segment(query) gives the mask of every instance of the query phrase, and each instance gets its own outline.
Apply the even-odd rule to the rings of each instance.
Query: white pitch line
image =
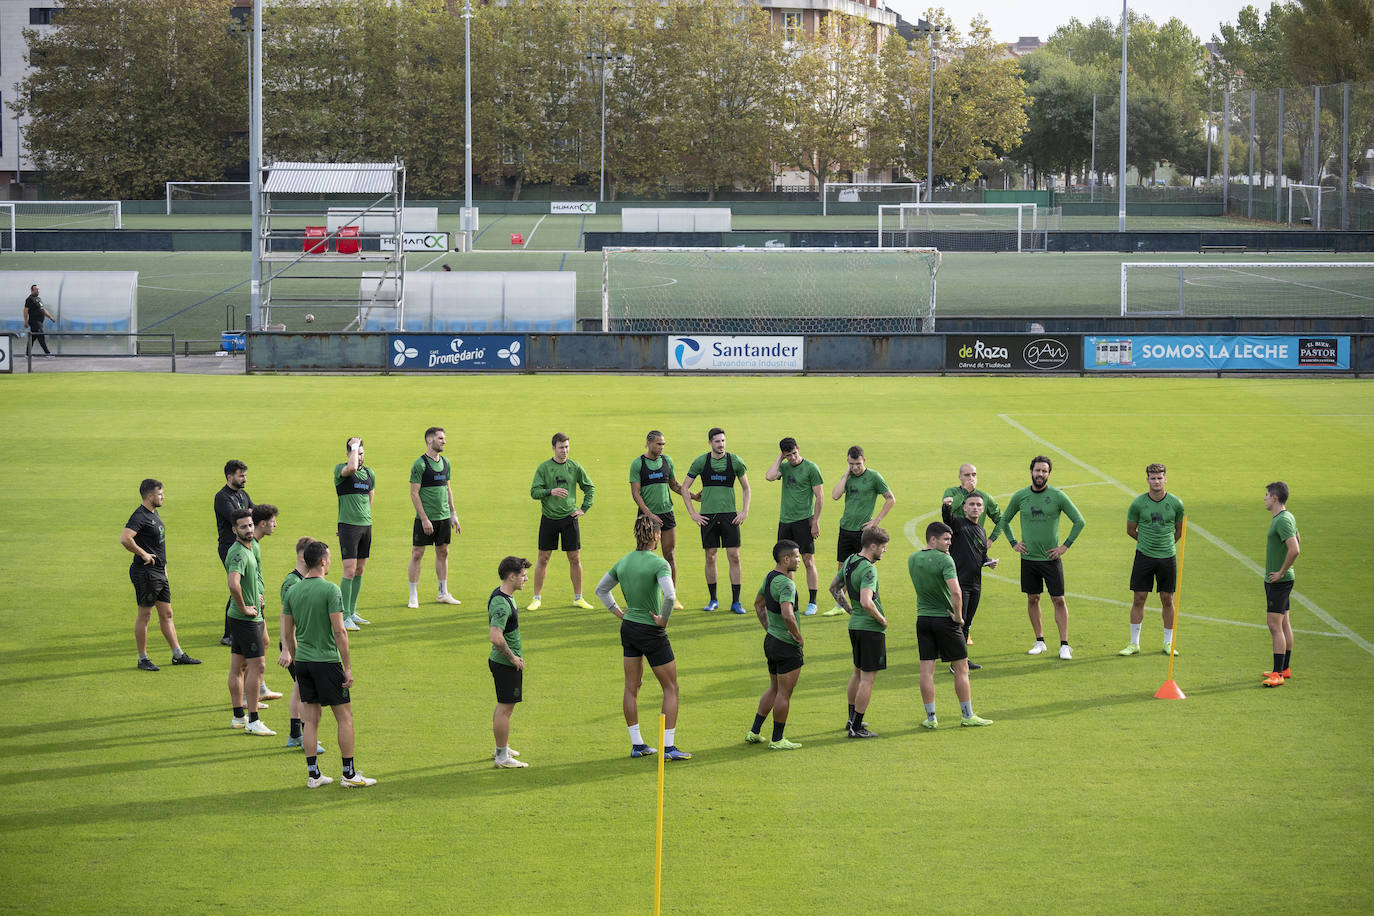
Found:
[[[1102,471],[1077,458],[1060,447],[1039,436],[1007,415],[999,414],[1000,418],[1032,440],[1060,454],[1073,463],[1115,486],[1128,495],[1138,495],[1134,490]],[[1374,645],[1334,617],[1295,589],[1291,594],[1293,599],[1310,611],[1334,631],[1350,640],[1369,654],[1374,655]],[[1217,536],[1212,534],[1201,526],[1190,522],[1189,527],[1256,575],[1263,576],[1263,568]]]
[[[525,237],[524,243],[520,248],[528,248],[528,246],[532,240],[538,228],[547,217],[547,214],[540,216],[535,225],[531,230],[528,236]]]

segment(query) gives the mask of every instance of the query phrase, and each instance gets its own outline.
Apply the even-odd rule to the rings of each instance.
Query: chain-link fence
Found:
[[[1331,229],[1374,229],[1374,83],[1346,83],[1311,87],[1229,91],[1222,93],[1218,145],[1225,212],[1229,215],[1292,226]]]

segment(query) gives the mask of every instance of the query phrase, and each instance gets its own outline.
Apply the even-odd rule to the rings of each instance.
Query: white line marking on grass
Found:
[[[528,236],[525,237],[524,243],[520,248],[527,248],[532,240],[536,231],[545,219],[547,218],[548,214],[545,214],[540,216],[535,225],[531,230]]]
[[[1139,495],[1134,490],[1102,471],[1077,458],[1060,447],[1043,438],[1005,414],[998,414],[1000,418],[1032,440],[1060,454],[1073,463],[1117,487],[1128,495]],[[1349,639],[1369,654],[1374,655],[1374,645],[1334,617],[1298,591],[1294,590],[1291,597],[1315,615],[1324,623],[1339,634]],[[1188,526],[1256,575],[1263,575],[1262,567],[1220,538],[1194,522]]]

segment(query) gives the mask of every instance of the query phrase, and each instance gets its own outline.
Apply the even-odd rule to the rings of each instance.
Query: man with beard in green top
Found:
[[[664,756],[670,761],[690,759],[692,754],[675,747],[675,732],[679,706],[679,694],[675,657],[665,629],[672,611],[675,592],[667,562],[654,553],[659,544],[661,530],[657,518],[651,515],[639,515],[634,522],[636,549],[622,558],[602,578],[595,592],[608,610],[621,621],[621,636],[625,685],[623,697],[623,711],[632,746],[631,758],[651,756],[658,751],[644,741],[639,725],[637,700],[645,658],[663,690],[662,712],[665,720]],[[618,582],[625,599],[627,608],[620,610],[612,591]]]
[[[848,708],[846,731],[849,738],[863,739],[877,737],[878,733],[869,730],[864,718],[869,705],[877,672],[886,668],[885,632],[888,624],[879,596],[878,577],[875,565],[885,554],[891,536],[880,526],[871,526],[862,530],[860,550],[847,558],[830,584],[829,590],[841,608],[851,615],[848,626],[853,667],[847,690]]]
[[[651,430],[646,436],[645,452],[631,463],[629,475],[631,495],[640,513],[656,515],[662,526],[660,551],[669,564],[675,585],[677,580],[677,566],[675,561],[676,525],[671,494],[681,490],[672,459],[665,454],[666,439],[660,430]],[[674,610],[684,609],[681,601],[675,599]]]
[[[845,499],[837,537],[837,572],[847,559],[862,549],[862,533],[870,527],[879,527],[882,520],[895,505],[895,497],[884,478],[875,470],[867,468],[864,449],[857,444],[848,448],[846,472],[833,488],[831,496],[833,500]],[[838,603],[821,616],[837,616],[845,611]],[[875,516],[873,512],[879,495],[884,497],[883,507]]]
[[[802,457],[796,439],[789,436],[779,441],[780,454],[764,475],[767,481],[781,480],[782,484],[778,533],[778,540],[791,540],[799,545],[808,589],[808,602],[803,616],[811,616],[817,613],[818,574],[815,563],[815,540],[819,535],[819,518],[825,505],[822,475],[815,463]]]
[[[682,484],[681,493],[689,515],[700,528],[705,557],[705,578],[710,598],[703,611],[715,611],[720,607],[717,598],[717,550],[725,547],[732,593],[731,611],[742,616],[746,612],[740,600],[742,569],[740,562],[740,527],[749,515],[751,493],[744,462],[726,450],[726,434],[722,428],[714,427],[708,432],[709,451],[694,460]],[[742,507],[737,513],[733,488],[736,481],[740,483]],[[703,484],[699,496],[693,496],[691,489],[693,483],[699,476]],[[700,513],[693,506],[694,498],[701,501]]]

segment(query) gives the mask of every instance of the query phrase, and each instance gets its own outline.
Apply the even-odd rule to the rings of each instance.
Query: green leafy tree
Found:
[[[31,119],[25,131],[25,151],[48,180],[76,196],[88,198],[160,198],[167,180],[221,180],[227,167],[243,160],[246,145],[235,134],[246,124],[248,60],[245,42],[234,34],[228,8],[221,0],[68,0],[51,31],[25,30],[33,71],[22,80],[13,110]]]

